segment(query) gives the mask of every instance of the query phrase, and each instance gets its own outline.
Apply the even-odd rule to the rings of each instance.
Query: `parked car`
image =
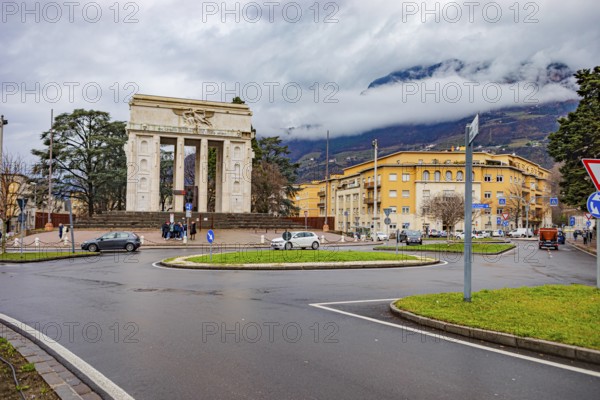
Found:
[[[429,231],[429,237],[440,237],[440,231],[436,230],[437,229],[433,229]]]
[[[440,231],[439,237],[444,237],[444,238],[448,237],[448,233],[445,231]]]
[[[496,230],[492,231],[492,237],[504,237],[504,231],[502,230]]]
[[[382,232],[377,232],[376,235],[376,240],[379,241],[387,241],[389,239],[388,235]]]
[[[289,241],[282,238],[276,238],[271,241],[271,247],[276,250],[290,250],[294,248],[300,248],[302,249],[311,248],[316,251],[320,245],[320,241],[318,237],[314,232],[302,231],[289,232],[290,236],[291,234]]]
[[[403,230],[400,234],[399,240],[400,242],[404,242],[408,245],[413,244],[422,244],[422,235],[420,231],[414,230]]]
[[[460,240],[464,240],[465,239],[465,235],[464,232],[458,232],[455,234],[455,238]],[[475,233],[473,232],[471,235],[472,238],[476,238],[477,237]]]
[[[141,240],[135,233],[129,232],[109,232],[97,238],[85,241],[81,245],[82,250],[87,250],[91,252],[95,252],[105,250],[126,250],[130,252],[137,250],[141,245]]]

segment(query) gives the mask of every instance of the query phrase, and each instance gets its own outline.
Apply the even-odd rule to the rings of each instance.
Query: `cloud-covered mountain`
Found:
[[[451,59],[430,65],[418,65],[393,72],[385,76],[376,79],[369,84],[368,89],[399,83],[414,82],[432,78],[441,79],[456,76],[476,82],[491,81],[500,84],[513,84],[519,82],[528,82],[543,86],[550,84],[557,84],[570,89],[575,89],[575,81],[573,77],[573,71],[565,64],[561,62],[554,62],[544,65],[540,65],[531,61],[525,61],[519,64],[515,69],[506,71],[499,75],[494,73],[494,63],[489,61],[467,62],[457,59]]]

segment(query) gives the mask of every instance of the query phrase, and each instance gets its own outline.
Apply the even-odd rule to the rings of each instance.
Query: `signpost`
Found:
[[[477,203],[473,203],[472,206],[473,209],[486,209],[490,208],[489,204]]]
[[[214,233],[212,229],[210,229],[207,231],[206,238],[210,245],[210,260],[212,263],[212,245],[215,237]]]
[[[472,228],[472,178],[473,148],[472,143],[479,132],[479,115],[477,114],[471,124],[467,125],[465,129],[465,206],[465,229],[464,252],[464,291],[463,300],[467,302],[471,302],[471,274],[472,240],[471,236]]]
[[[499,198],[498,201],[498,205],[501,206],[506,206],[506,198]]]
[[[569,225],[571,226],[575,226],[576,220],[575,222],[575,217],[573,216],[571,216],[569,222],[570,220]]]
[[[21,214],[19,215],[24,216],[24,212],[28,199],[24,198],[18,198],[17,201]],[[22,256],[23,251],[24,231],[24,223],[23,218],[20,218],[21,232],[20,249],[20,253]]]
[[[502,223],[502,217],[497,217],[497,225],[501,225]]]
[[[598,212],[600,209],[600,159],[581,159],[598,192],[594,193],[589,196],[587,204],[588,210],[592,216],[596,217],[596,228],[600,221],[600,215]],[[597,268],[596,285],[600,290],[600,257],[597,252],[600,251],[600,232],[597,228],[596,236],[596,244],[597,254],[596,266]]]
[[[585,213],[586,218],[588,221],[592,218],[592,214],[590,213]]]
[[[508,221],[509,217],[509,213],[502,213],[502,216],[505,221]]]
[[[558,206],[558,198],[556,197],[551,197],[549,201],[549,205],[552,207],[554,207]]]

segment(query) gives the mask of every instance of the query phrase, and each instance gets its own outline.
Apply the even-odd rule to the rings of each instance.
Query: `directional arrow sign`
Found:
[[[479,114],[477,114],[472,122],[469,126],[469,144],[471,144],[479,132]]]
[[[587,201],[587,207],[591,215],[597,218],[600,218],[600,192],[597,192],[590,195]]]
[[[600,159],[582,159],[582,161],[597,190],[600,191],[600,180],[599,182],[600,174]]]
[[[206,237],[208,242],[211,243],[213,243],[215,237],[214,234],[213,230],[208,230]]]

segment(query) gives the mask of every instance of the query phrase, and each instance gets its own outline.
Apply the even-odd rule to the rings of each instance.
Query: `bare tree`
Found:
[[[453,193],[439,193],[431,197],[424,200],[422,204],[422,215],[434,220],[440,220],[443,226],[449,228],[448,237],[450,239],[454,230],[454,226],[459,222],[464,220],[464,214],[465,200],[462,194],[451,192]]]
[[[25,175],[26,171],[26,166],[20,157],[9,154],[3,154],[0,164],[0,216],[2,223],[1,253],[4,253],[6,248],[6,232],[7,222],[18,215],[20,210],[16,200],[25,196],[28,184],[28,177]]]
[[[522,184],[518,183],[512,183],[509,188],[506,204],[505,211],[509,213],[509,220],[514,221],[515,223],[515,227],[519,227],[521,225],[523,213],[523,208],[527,205],[525,201]]]

